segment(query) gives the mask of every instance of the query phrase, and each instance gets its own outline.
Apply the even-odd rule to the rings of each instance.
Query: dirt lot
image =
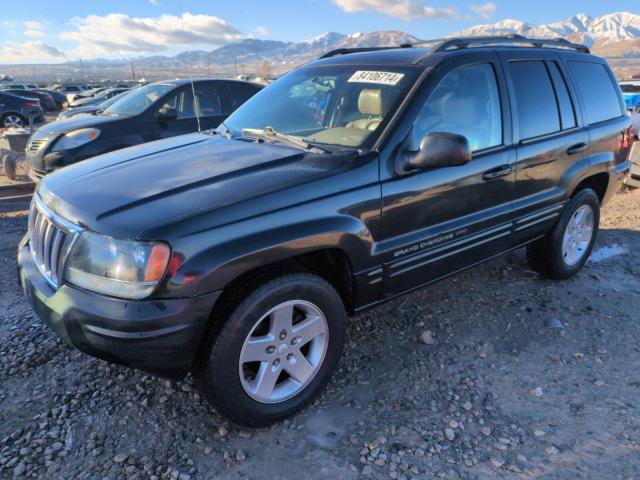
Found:
[[[529,271],[520,251],[353,318],[349,330],[349,340],[341,366],[325,395],[303,413],[272,428],[250,431],[231,426],[201,400],[191,381],[169,382],[90,358],[62,344],[29,310],[16,282],[15,247],[27,224],[24,216],[0,217],[0,478],[213,478],[476,478],[640,478],[640,256],[640,191],[619,194],[603,213],[602,230],[592,259],[576,278],[561,283],[546,280]]]

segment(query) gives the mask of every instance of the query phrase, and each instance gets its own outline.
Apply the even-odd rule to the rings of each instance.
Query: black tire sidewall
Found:
[[[599,228],[600,210],[600,205],[598,195],[591,189],[583,189],[578,192],[569,202],[567,206],[564,210],[551,236],[550,260],[550,267],[555,277],[560,278],[568,278],[576,274],[583,266],[588,259],[593,248]],[[590,242],[582,258],[574,265],[568,265],[565,261],[562,254],[562,245],[565,232],[568,224],[575,211],[583,205],[587,205],[591,207],[594,217],[594,223],[592,235]]]
[[[302,408],[312,400],[325,385],[338,365],[345,341],[346,315],[340,296],[330,284],[321,278],[307,273],[295,273],[276,278],[257,288],[231,312],[222,328],[211,344],[203,360],[205,363],[199,371],[200,381],[205,390],[205,394],[220,411],[236,423],[252,426],[264,426],[290,415]],[[311,302],[319,308],[325,316],[329,331],[329,341],[323,364],[310,383],[297,395],[284,401],[271,404],[258,402],[250,397],[242,386],[239,375],[239,363],[240,353],[245,340],[258,319],[271,309],[280,303],[296,299]]]

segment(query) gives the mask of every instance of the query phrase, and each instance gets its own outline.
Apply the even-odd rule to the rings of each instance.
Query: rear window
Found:
[[[574,61],[568,62],[569,69],[575,80],[586,108],[586,112],[589,124],[593,124],[619,117],[623,114],[616,87],[604,65],[597,63]]]
[[[510,71],[514,87],[520,136],[520,140],[524,140],[560,131],[560,124],[559,113],[553,87],[545,64],[541,61],[519,61],[510,63]]]

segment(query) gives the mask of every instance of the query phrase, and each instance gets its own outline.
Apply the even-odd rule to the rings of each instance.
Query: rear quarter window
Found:
[[[617,88],[604,65],[597,63],[574,61],[569,61],[568,67],[578,87],[579,92],[585,105],[588,123],[593,124],[601,122],[622,116],[623,114],[618,95]]]

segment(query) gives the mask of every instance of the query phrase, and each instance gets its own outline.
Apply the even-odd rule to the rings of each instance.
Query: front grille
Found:
[[[79,227],[63,219],[47,208],[38,197],[34,195],[29,218],[29,244],[32,257],[38,269],[52,287],[57,288],[59,285],[67,256],[80,231]]]
[[[27,150],[31,153],[35,153],[38,152],[41,147],[47,142],[47,139],[32,139],[28,142],[27,146]]]

